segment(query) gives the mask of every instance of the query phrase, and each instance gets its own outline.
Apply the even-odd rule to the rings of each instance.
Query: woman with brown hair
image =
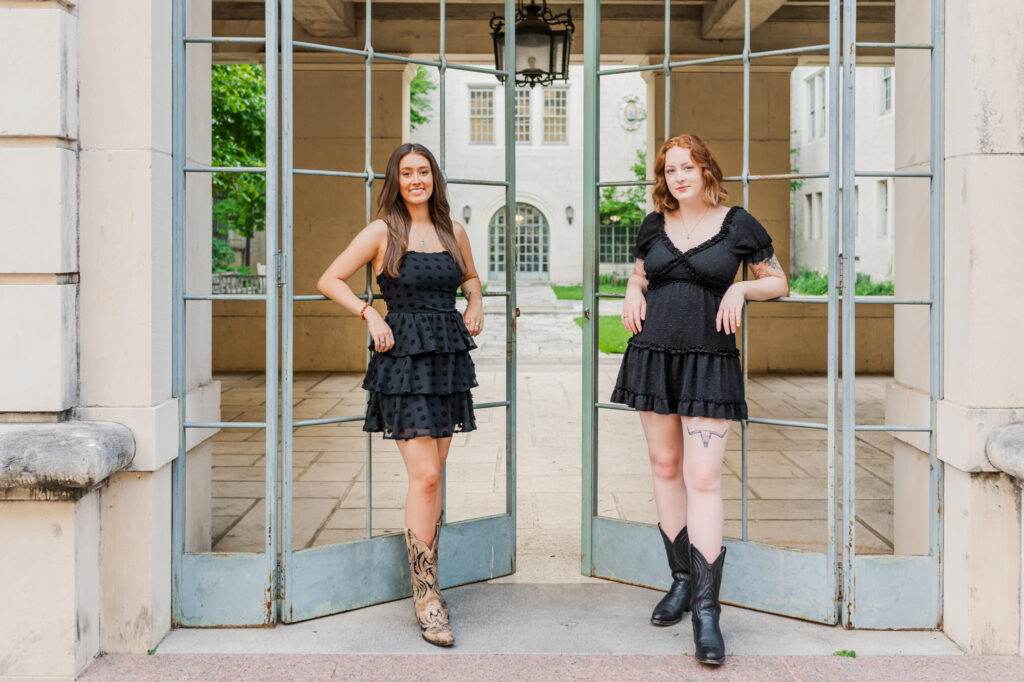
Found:
[[[451,220],[445,182],[432,153],[422,145],[409,143],[398,146],[389,160],[378,205],[383,217],[368,224],[326,270],[318,282],[318,290],[367,322],[373,352],[363,385],[369,394],[363,430],[396,440],[408,472],[409,484],[405,506],[406,540],[412,580],[415,611],[424,639],[440,647],[454,644],[446,606],[437,581],[438,538],[442,511],[442,476],[453,433],[475,430],[471,388],[476,386],[475,370],[468,351],[476,347],[473,337],[483,331],[482,287],[473,264],[470,242],[462,225]],[[385,318],[355,295],[345,281],[370,262],[389,310]],[[460,284],[468,306],[461,316],[455,308],[455,296]]]
[[[735,338],[746,300],[766,300],[788,294],[788,281],[775,255],[768,232],[742,207],[721,205],[729,197],[722,185],[723,174],[708,145],[696,135],[680,135],[664,142],[655,161],[654,211],[642,222],[633,255],[636,259],[623,304],[622,324],[632,332],[611,400],[638,409],[648,447],[661,534],[672,576],[671,588],[652,613],[651,623],[668,626],[680,621],[686,608],[691,608],[697,661],[717,665],[725,661],[725,647],[719,624],[719,594],[725,557],[721,473],[731,420],[747,419],[742,373]],[[740,262],[747,262],[756,280],[734,281]]]

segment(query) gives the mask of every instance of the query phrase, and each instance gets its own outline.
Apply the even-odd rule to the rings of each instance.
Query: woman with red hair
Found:
[[[719,596],[724,560],[721,473],[731,420],[747,419],[742,372],[735,340],[746,300],[765,300],[787,295],[789,285],[764,227],[742,207],[722,205],[727,196],[720,167],[707,144],[695,135],[680,135],[664,142],[655,161],[654,211],[642,223],[633,255],[636,259],[623,304],[622,324],[632,332],[611,400],[639,410],[650,457],[660,529],[672,576],[671,588],[652,613],[651,623],[668,626],[680,621],[686,608],[692,608],[696,659],[705,664],[721,664],[725,659],[725,647],[719,624]],[[748,264],[756,280],[734,281],[741,261]]]

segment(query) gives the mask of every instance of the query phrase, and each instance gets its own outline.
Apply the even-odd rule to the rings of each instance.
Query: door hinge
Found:
[[[282,579],[282,565],[280,561],[277,561],[275,565],[274,574],[274,596],[276,600],[283,600],[284,596],[284,589]]]
[[[284,283],[284,279],[283,274],[284,270],[283,263],[285,255],[281,251],[277,251],[275,260],[276,262],[276,286],[281,287]]]
[[[838,288],[841,293],[844,285],[844,257],[841,252],[838,256],[838,260],[839,264],[838,268],[839,272],[838,281]]]

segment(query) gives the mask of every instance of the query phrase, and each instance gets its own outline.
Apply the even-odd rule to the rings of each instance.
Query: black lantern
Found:
[[[547,85],[557,80],[568,80],[569,55],[574,28],[570,9],[562,14],[554,15],[545,0],[539,5],[533,0],[527,5],[518,0],[515,16],[516,54],[515,73],[515,84],[520,85]],[[492,16],[490,23],[494,45],[495,65],[498,70],[505,69],[504,58],[505,35],[503,30],[505,17]]]

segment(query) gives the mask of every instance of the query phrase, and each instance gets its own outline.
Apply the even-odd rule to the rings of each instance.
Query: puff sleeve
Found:
[[[734,247],[739,258],[748,265],[765,261],[774,256],[774,251],[771,238],[765,228],[748,212],[744,209],[739,209],[735,222],[735,236]]]
[[[635,259],[645,260],[651,247],[658,237],[658,232],[661,228],[661,222],[662,218],[660,214],[656,212],[651,212],[646,216],[639,229],[637,235],[637,240],[632,252]]]

